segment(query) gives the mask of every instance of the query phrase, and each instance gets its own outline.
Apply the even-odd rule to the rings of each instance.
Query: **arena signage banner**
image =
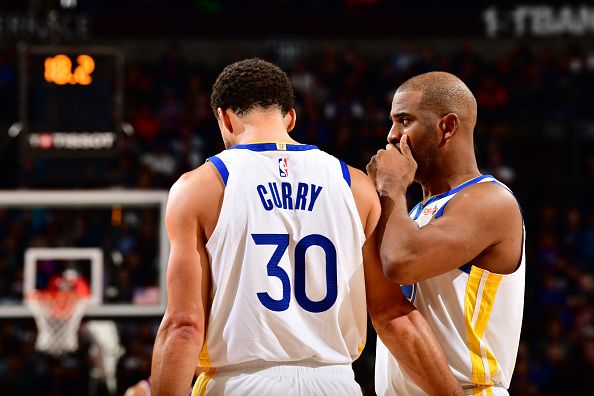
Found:
[[[504,9],[497,7],[491,7],[485,10],[482,15],[485,26],[485,34],[490,37],[508,36],[525,37],[549,37],[566,35],[578,37],[594,35],[594,6],[575,6],[565,5],[561,6],[543,5],[527,5],[525,6],[518,6],[511,9]]]

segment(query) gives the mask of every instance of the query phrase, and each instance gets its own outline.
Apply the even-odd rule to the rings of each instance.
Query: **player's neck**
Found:
[[[233,126],[234,144],[267,143],[267,142],[288,143],[296,144],[298,143],[289,136],[288,130],[291,126],[291,116],[292,112],[283,116],[279,110],[254,110],[243,116],[239,117],[233,113],[231,118]]]
[[[291,138],[282,124],[277,126],[265,125],[267,126],[257,125],[248,125],[242,133],[237,138],[237,144],[266,143],[280,143],[299,144],[298,142]]]
[[[450,163],[436,166],[429,179],[421,183],[423,188],[423,202],[434,196],[442,194],[451,190],[476,177],[480,176],[481,174],[478,168],[474,154],[466,156],[462,155],[455,157],[455,160]]]

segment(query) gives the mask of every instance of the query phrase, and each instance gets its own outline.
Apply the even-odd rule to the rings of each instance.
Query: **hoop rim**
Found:
[[[47,307],[47,316],[44,310],[33,310],[33,316],[45,316],[57,319],[68,319],[73,316],[73,314],[79,304],[85,304],[90,300],[90,296],[81,295],[75,291],[43,290],[34,290],[25,294],[25,303],[30,307]]]

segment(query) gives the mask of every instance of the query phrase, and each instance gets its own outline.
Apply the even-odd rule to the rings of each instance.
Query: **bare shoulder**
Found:
[[[360,170],[349,166],[349,170],[351,177],[351,187],[360,217],[365,230],[365,234],[369,237],[377,225],[381,211],[381,205],[375,187],[372,182],[366,174]]]
[[[443,215],[432,223],[441,228],[451,238],[456,238],[465,242],[456,248],[464,249],[468,248],[476,252],[473,257],[480,267],[496,273],[505,274],[512,273],[516,268],[522,254],[523,224],[522,214],[517,200],[509,190],[498,183],[484,182],[469,186],[460,191],[450,202],[446,207]]]
[[[446,218],[449,217],[450,224],[453,219],[458,224],[465,222],[477,239],[483,239],[489,242],[489,247],[484,250],[483,255],[497,251],[498,256],[505,256],[512,252],[510,260],[496,260],[498,266],[507,261],[512,268],[517,262],[516,255],[520,254],[523,230],[522,226],[523,222],[522,213],[518,202],[513,194],[506,188],[496,183],[485,182],[475,184],[464,189],[457,194],[445,210],[443,218],[447,222]],[[497,272],[505,273],[510,269],[497,267]],[[490,256],[480,258],[487,263]]]
[[[214,228],[222,203],[225,186],[215,166],[208,162],[198,168],[183,174],[174,184],[171,188],[169,194],[167,208],[167,215],[168,223],[178,220],[184,222],[190,219],[195,219],[201,224],[201,228],[207,233]]]
[[[462,207],[466,210],[471,211],[475,210],[481,213],[485,218],[498,217],[517,217],[521,218],[521,213],[518,201],[508,189],[497,183],[486,182],[482,183],[477,183],[466,188],[459,192],[449,205],[452,209],[456,206]]]
[[[197,168],[182,175],[173,185],[170,190],[169,197],[169,202],[185,206],[201,206],[217,200],[224,191],[224,184],[216,168],[209,162]]]
[[[356,199],[362,199],[374,201],[376,199],[379,204],[379,199],[375,187],[369,177],[362,171],[356,168],[349,166],[349,169],[351,177],[351,187]]]
[[[219,186],[221,191],[224,189],[224,185],[219,174],[214,165],[208,162],[191,171],[185,173],[175,182],[170,191],[170,193],[177,194],[183,194],[191,191],[194,194],[206,193],[216,191]]]

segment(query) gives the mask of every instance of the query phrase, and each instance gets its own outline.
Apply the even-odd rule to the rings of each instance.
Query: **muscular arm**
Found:
[[[414,283],[465,265],[489,249],[503,260],[494,260],[494,257],[484,257],[479,264],[484,268],[497,273],[512,273],[519,259],[521,243],[521,222],[519,215],[510,219],[510,214],[516,214],[519,210],[515,204],[503,197],[505,190],[498,186],[485,184],[468,187],[466,191],[460,193],[448,204],[447,214],[421,228],[408,216],[404,194],[385,195],[381,197],[382,213],[378,228],[381,257],[385,272],[390,279],[405,284]],[[504,242],[505,235],[515,238],[516,243],[508,244],[516,247],[505,252],[497,252],[497,244]],[[517,223],[512,228],[510,222]]]
[[[187,395],[190,388],[204,338],[209,276],[209,265],[205,247],[205,229],[204,222],[208,223],[210,214],[216,210],[222,190],[221,183],[211,165],[207,164],[200,168],[183,176],[171,189],[166,210],[166,224],[171,247],[167,271],[167,307],[157,335],[153,351],[151,378],[151,392],[155,395]]]
[[[520,211],[514,197],[505,189],[493,183],[479,183],[468,187],[458,193],[447,205],[444,215],[421,228],[408,216],[405,193],[408,184],[402,182],[403,178],[392,176],[407,167],[398,162],[405,162],[408,156],[414,162],[407,144],[403,140],[400,145],[402,154],[395,148],[391,147],[379,153],[368,167],[380,192],[382,212],[378,227],[378,236],[381,259],[386,276],[392,280],[404,284],[409,284],[441,274],[464,265],[474,260],[483,268],[496,273],[510,273],[514,271],[521,255],[522,221]]]
[[[430,395],[463,395],[462,390],[449,368],[444,354],[428,324],[419,312],[404,296],[399,286],[384,277],[377,248],[375,229],[380,213],[380,205],[375,190],[367,177],[360,171],[351,169],[353,191],[363,222],[367,239],[363,249],[366,287],[368,309],[375,329],[382,341],[400,364],[422,389]]]

